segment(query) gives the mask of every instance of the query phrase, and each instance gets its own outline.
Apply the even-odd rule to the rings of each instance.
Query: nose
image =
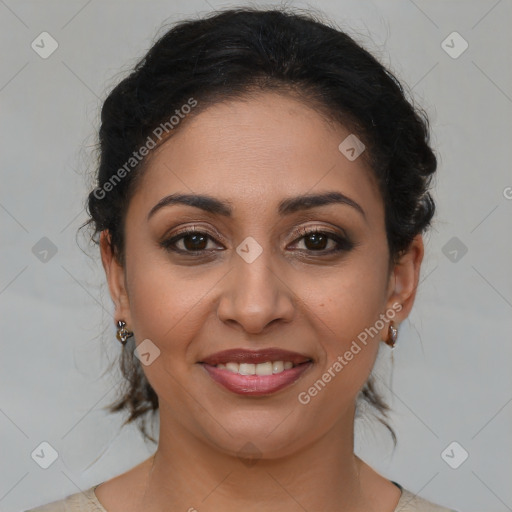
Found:
[[[224,281],[224,289],[218,305],[217,314],[219,319],[225,323],[237,325],[248,333],[253,334],[261,333],[269,324],[282,322],[287,323],[291,321],[295,313],[296,298],[291,286],[283,272],[271,267],[272,262],[265,255],[271,251],[264,251],[255,261],[248,263],[236,255],[233,262],[234,268],[229,272]]]

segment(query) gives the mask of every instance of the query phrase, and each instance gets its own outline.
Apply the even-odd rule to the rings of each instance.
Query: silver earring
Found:
[[[123,346],[127,343],[128,338],[132,337],[134,333],[130,331],[125,328],[126,324],[123,320],[119,320],[117,323],[117,331],[116,335],[117,339],[121,342]]]

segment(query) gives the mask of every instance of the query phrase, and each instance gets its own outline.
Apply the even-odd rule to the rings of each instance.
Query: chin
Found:
[[[256,458],[275,459],[285,457],[297,450],[306,442],[307,431],[290,431],[291,424],[283,422],[284,418],[291,419],[285,414],[267,414],[265,421],[261,417],[261,411],[246,416],[243,420],[224,421],[221,428],[218,424],[213,432],[208,425],[208,437],[206,441],[217,449],[227,454],[241,458]],[[250,421],[255,415],[259,416],[258,420]]]

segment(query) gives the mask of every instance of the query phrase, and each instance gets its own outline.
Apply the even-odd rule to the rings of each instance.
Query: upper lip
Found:
[[[290,361],[295,365],[303,363],[311,360],[311,358],[302,354],[272,347],[258,350],[249,350],[240,348],[230,349],[214,353],[205,358],[200,362],[214,366],[223,363],[231,362],[244,363],[251,363],[256,364],[271,361]]]

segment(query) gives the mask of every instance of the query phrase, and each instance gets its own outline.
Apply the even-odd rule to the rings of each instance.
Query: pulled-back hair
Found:
[[[265,10],[243,7],[213,13],[201,19],[181,21],[161,36],[134,68],[109,94],[102,107],[99,134],[99,163],[95,187],[88,196],[86,207],[91,218],[81,227],[92,226],[92,240],[98,244],[100,231],[108,230],[112,251],[119,262],[124,265],[124,223],[129,202],[143,173],[147,157],[130,167],[126,166],[135,151],[148,144],[148,137],[159,145],[186,124],[187,120],[215,103],[243,97],[259,91],[276,91],[294,95],[329,119],[338,122],[355,134],[366,146],[364,156],[380,190],[385,208],[385,223],[391,266],[408,249],[414,237],[427,229],[434,214],[435,206],[428,189],[438,162],[429,144],[429,125],[427,115],[408,99],[400,82],[372,55],[346,33],[308,12],[279,8]],[[109,406],[110,412],[127,411],[129,415],[124,424],[140,419],[139,428],[144,436],[154,441],[145,430],[145,413],[158,411],[158,399],[133,353],[134,342],[132,337],[121,354],[120,367],[125,380],[118,400]],[[379,414],[378,419],[388,428],[396,445],[396,435],[386,420],[389,407],[376,390],[374,378],[371,374],[357,398],[368,402]],[[191,98],[196,105],[171,129],[169,121],[185,105],[192,105]],[[168,127],[163,137],[159,125]]]

